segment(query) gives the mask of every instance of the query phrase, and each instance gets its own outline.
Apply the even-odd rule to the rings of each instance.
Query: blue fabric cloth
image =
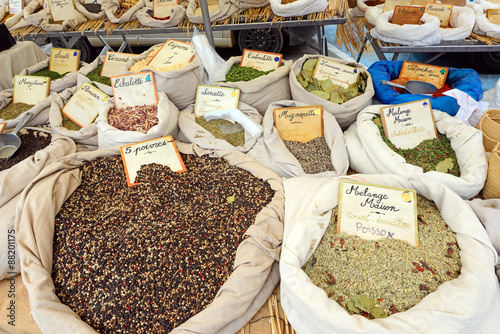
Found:
[[[398,78],[403,62],[404,61],[379,61],[372,64],[368,69],[373,81],[375,92],[375,98],[383,104],[399,104],[428,98],[430,99],[432,108],[445,112],[454,117],[460,108],[455,98],[447,96],[433,97],[415,94],[400,94],[391,87],[381,83],[382,80],[393,80]],[[480,77],[478,73],[471,69],[463,69],[449,68],[449,70],[446,82],[452,89],[458,89],[466,93],[477,101],[481,100],[483,95],[482,87]]]

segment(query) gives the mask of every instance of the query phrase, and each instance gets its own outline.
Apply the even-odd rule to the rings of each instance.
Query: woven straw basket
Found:
[[[482,191],[482,194],[485,199],[496,198],[500,198],[500,144],[497,144],[491,153],[488,163],[488,172],[484,187]]]
[[[496,109],[488,109],[485,113],[476,126],[476,127],[482,131],[483,135],[483,144],[487,152],[492,152],[495,147],[500,141],[500,110]]]

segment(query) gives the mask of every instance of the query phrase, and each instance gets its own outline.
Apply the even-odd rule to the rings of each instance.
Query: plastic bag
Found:
[[[196,52],[200,59],[200,69],[201,71],[205,70],[208,75],[208,79],[202,79],[202,84],[208,85],[212,82],[221,81],[225,81],[225,77],[230,68],[225,60],[221,58],[210,44],[206,36],[200,33],[197,28],[195,28],[193,34],[192,42],[195,47]],[[201,79],[205,76],[200,75]]]

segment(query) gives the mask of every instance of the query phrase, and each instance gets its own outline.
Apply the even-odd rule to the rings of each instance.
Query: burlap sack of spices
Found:
[[[485,199],[500,198],[500,144],[497,144],[492,151],[490,156],[488,160],[488,168],[487,177],[484,186],[482,190],[482,194]]]
[[[179,127],[179,132],[176,139],[186,143],[193,143],[205,149],[218,150],[235,150],[246,153],[253,148],[259,138],[252,137],[252,136],[249,132],[244,130],[244,145],[235,147],[226,140],[217,138],[208,130],[196,122],[196,119],[194,113],[194,103],[181,112],[178,119]],[[238,109],[240,111],[254,122],[260,125],[262,122],[262,117],[255,108],[243,102],[239,102]]]
[[[484,147],[487,152],[491,152],[500,141],[500,109],[488,109],[484,114],[479,121],[475,127],[482,131],[483,139],[483,143]]]
[[[91,149],[96,149],[98,144],[97,129],[95,122],[79,129],[80,130],[70,130],[63,125],[63,121],[62,110],[65,105],[73,95],[77,89],[76,85],[75,87],[69,88],[58,94],[52,101],[50,109],[49,120],[50,126],[53,132],[72,139],[77,143],[86,146]]]
[[[119,0],[103,0],[102,6],[105,12],[107,17],[111,23],[118,24],[130,22],[136,19],[138,11],[145,6],[144,0],[138,0],[136,4],[132,7],[128,9],[121,8]]]
[[[358,112],[365,107],[371,104],[374,93],[374,89],[372,80],[365,66],[361,64],[342,59],[313,55],[305,55],[293,63],[289,78],[292,100],[306,103],[308,105],[322,105],[324,112],[327,112],[333,115],[342,129],[346,129],[350,125],[355,122]],[[308,59],[319,58],[319,57],[331,60],[339,63],[354,66],[359,70],[368,74],[365,90],[363,94],[353,98],[342,104],[337,104],[314,95],[306,91],[297,80],[297,75],[301,72],[303,65]]]
[[[50,133],[47,129],[33,128],[28,129],[37,131],[37,136],[51,137],[51,144],[42,149],[11,167],[0,172],[0,246],[4,251],[0,252],[0,280],[12,275],[20,273],[20,266],[19,251],[16,240],[18,236],[15,231],[16,207],[21,197],[21,193],[30,182],[47,166],[57,159],[66,155],[77,152],[77,147],[71,139],[55,134]]]
[[[142,25],[146,26],[162,28],[171,27],[177,26],[186,16],[186,9],[188,5],[189,1],[188,0],[178,1],[178,4],[172,7],[172,10],[170,16],[166,18],[155,18],[153,8],[153,1],[145,0],[145,7],[140,10],[137,14],[137,18]]]
[[[258,8],[265,7],[269,5],[269,0],[231,0],[231,2],[237,6],[240,10],[245,10],[251,8]]]
[[[475,25],[476,20],[474,11],[472,8],[472,2],[467,1],[468,5],[464,7],[458,6],[453,6],[452,11],[449,22],[449,27],[439,29],[441,37],[441,40],[445,41],[454,40],[460,40],[469,37]]]
[[[453,192],[439,183],[417,176],[408,177],[393,175],[359,175],[357,176],[322,179],[307,177],[288,179],[284,180],[285,194],[285,226],[280,263],[281,287],[281,303],[290,323],[298,333],[494,333],[497,329],[497,317],[500,307],[499,283],[494,271],[498,256],[490,241],[486,232],[472,210]],[[417,304],[406,311],[393,314],[386,318],[370,320],[361,316],[352,316],[334,300],[330,299],[322,289],[313,284],[302,268],[320,242],[330,220],[332,209],[338,206],[340,180],[352,180],[393,187],[411,189],[435,203],[444,221],[456,234],[457,242],[460,249],[461,273],[458,278],[445,282],[435,291],[425,297]]]
[[[390,149],[382,139],[379,129],[372,119],[380,115],[380,108],[386,105],[374,105],[366,108],[358,115],[357,122],[344,132],[344,137],[347,147],[351,167],[359,173],[374,174],[384,174],[417,175],[440,182],[455,192],[464,199],[468,199],[478,194],[483,187],[486,178],[488,165],[482,144],[482,140],[480,131],[443,112],[433,109],[433,113],[437,131],[448,138],[455,153],[460,170],[460,177],[445,173],[434,171],[423,172],[422,168],[406,162],[404,158]]]
[[[106,14],[103,7],[101,5],[101,9],[99,12],[95,13],[91,12],[84,6],[85,4],[85,0],[75,0],[74,3],[75,9],[82,14],[89,20],[99,20],[104,19],[106,18]]]
[[[4,120],[0,115],[0,122],[7,122],[6,129],[14,128],[25,114],[28,111],[32,112],[34,115],[26,125],[27,126],[37,126],[49,123],[49,112],[52,101],[55,97],[57,93],[53,92],[49,96],[44,99],[36,104],[31,108],[24,112],[14,119]],[[13,97],[13,89],[8,89],[0,92],[0,110],[6,107],[12,103]]]
[[[274,109],[278,108],[297,107],[307,106],[308,104],[297,101],[288,100],[273,102],[268,108],[263,119],[263,134],[256,145],[247,153],[268,168],[272,170],[282,177],[291,177],[308,175],[304,171],[296,157],[290,152],[283,142],[277,130],[274,126]],[[318,173],[313,175],[317,177],[330,177],[344,175],[346,174],[349,166],[346,147],[343,138],[341,129],[334,116],[324,111],[323,116],[324,137],[331,152],[331,160],[334,170]]]
[[[233,273],[220,288],[215,298],[205,309],[174,329],[171,333],[234,333],[246,324],[265,302],[279,281],[277,262],[279,258],[281,238],[283,227],[284,197],[282,181],[275,173],[263,167],[250,157],[239,152],[231,151],[208,151],[195,146],[177,143],[180,153],[223,158],[233,165],[248,171],[255,176],[268,182],[275,193],[273,199],[257,216],[254,223],[245,233],[249,236],[238,247]],[[68,306],[64,305],[54,293],[55,289],[51,276],[53,261],[54,218],[64,202],[81,183],[81,172],[78,168],[83,162],[104,156],[119,155],[119,150],[108,149],[72,155],[59,160],[48,167],[31,183],[23,194],[18,210],[16,229],[21,252],[22,276],[29,295],[33,317],[44,334],[65,332],[96,333],[90,326],[82,321]]]
[[[149,129],[145,134],[137,131],[123,131],[116,128],[108,123],[108,112],[116,106],[111,99],[99,108],[99,115],[96,119],[95,123],[97,128],[98,136],[98,145],[99,149],[121,146],[128,144],[139,142],[164,136],[171,135],[175,138],[178,131],[178,122],[179,110],[167,96],[164,92],[159,92],[158,97],[158,112],[157,110],[158,123]]]
[[[313,13],[320,12],[324,11],[327,7],[329,2],[325,0],[298,0],[294,1],[274,0],[270,0],[270,5],[272,10],[275,15],[286,17],[290,17],[301,16]]]
[[[269,105],[273,102],[281,100],[291,100],[290,85],[288,77],[294,61],[283,60],[280,67],[269,74],[261,76],[250,81],[228,82],[214,82],[210,85],[240,89],[240,101],[247,103],[258,110],[261,115],[264,115]],[[228,61],[228,68],[241,62],[241,56],[231,57]]]
[[[50,16],[50,11],[48,1],[40,0],[32,0],[28,5],[24,7],[24,17],[29,24],[33,26],[39,27],[48,13]]]
[[[495,38],[500,40],[500,25],[498,25],[489,21],[486,16],[487,9],[500,9],[500,4],[496,4],[491,2],[485,1],[479,1],[481,2],[471,4],[475,14],[475,25],[472,31],[477,34]]]
[[[25,27],[29,26],[30,24],[24,17],[24,11],[19,11],[21,12],[17,13],[10,17],[5,20],[5,24],[8,29],[11,30],[19,29]],[[9,15],[9,12],[8,5],[6,5],[1,8],[6,8],[5,16]],[[0,16],[2,16],[1,13]]]
[[[210,18],[210,22],[215,22],[223,20],[229,17],[238,12],[239,9],[238,6],[233,3],[229,0],[208,0],[207,3]],[[200,5],[198,0],[190,0],[186,10],[186,15],[189,20],[193,23],[199,24],[203,24],[203,18]]]
[[[50,87],[50,92],[60,92],[68,88],[75,86],[77,83],[77,71],[73,71],[75,72],[70,72],[63,77],[55,80],[51,80]],[[32,74],[47,68],[48,69],[50,61],[50,57],[45,60],[39,63],[25,69],[21,71],[20,75],[32,75]],[[80,60],[80,68],[88,64]]]
[[[170,100],[176,105],[179,110],[182,110],[186,108],[191,104],[195,102],[197,87],[200,83],[200,75],[199,60],[196,56],[191,62],[179,69],[167,72],[153,71],[156,85],[158,92],[165,92]],[[151,59],[151,53],[158,50],[158,48],[163,44],[159,44],[152,47],[136,57],[134,57],[128,62],[125,65],[126,74],[132,73],[131,68],[139,62],[144,62],[148,61],[148,55]],[[139,71],[152,71],[148,69],[146,64],[143,65]]]
[[[76,86],[79,87],[85,82],[90,82],[103,92],[109,96],[113,96],[113,91],[112,87],[107,85],[100,82],[90,80],[87,76],[89,73],[96,69],[99,65],[103,64],[104,60],[106,56],[104,55],[99,56],[93,61],[91,63],[81,67],[77,73],[77,82]]]
[[[49,11],[46,15],[40,24],[41,28],[48,32],[61,32],[71,30],[75,28],[88,21],[84,14],[80,13],[78,10],[74,9],[73,11],[74,15],[74,18],[64,20],[61,22],[54,22]]]

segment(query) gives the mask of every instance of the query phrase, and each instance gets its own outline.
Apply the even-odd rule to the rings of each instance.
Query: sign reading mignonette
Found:
[[[409,149],[413,148],[419,144],[424,140],[429,139],[434,139],[438,138],[437,132],[429,98],[422,100],[384,107],[381,108],[381,115],[386,137],[397,147],[401,149]]]
[[[280,65],[282,60],[282,54],[274,53],[244,49],[244,50],[240,64],[240,66],[249,67],[254,68],[260,71],[268,71],[277,69]]]
[[[84,82],[75,92],[73,95],[63,108],[62,112],[75,123],[81,127],[84,127],[92,123],[98,115],[98,110],[99,106],[105,103],[109,98],[109,96],[87,82]]]
[[[414,190],[390,187],[358,182],[353,181],[343,180],[340,185],[340,199],[338,213],[338,233],[342,232],[351,235],[355,235],[368,240],[375,240],[383,238],[387,238],[403,240],[418,248],[417,227],[416,193]]]
[[[172,136],[166,136],[133,144],[120,147],[121,154],[123,161],[128,185],[129,187],[139,184],[135,182],[137,174],[142,165],[154,163],[167,166],[174,172],[183,172],[187,170],[174,142]]]
[[[323,136],[323,110],[321,105],[317,105],[315,106],[277,108],[273,110],[274,114],[274,124],[280,136],[284,140],[297,141],[305,143],[316,138]]]
[[[207,112],[217,110],[231,109],[235,109],[238,107],[239,101],[240,90],[231,88],[212,86],[198,85],[194,112],[195,116],[203,116]]]
[[[62,74],[69,72],[73,72],[79,70],[80,58],[81,50],[74,49],[52,48],[49,63],[49,70]]]
[[[335,62],[328,59],[319,58],[314,72],[312,77],[321,80],[331,79],[334,84],[337,84],[347,89],[349,85],[355,83],[357,80],[359,73],[358,69],[354,67]]]
[[[24,103],[34,105],[41,101],[47,97],[49,93],[50,81],[50,77],[27,76],[15,75],[14,84],[13,103]]]
[[[132,107],[140,105],[151,105],[158,104],[158,99],[156,86],[154,78],[154,72],[148,71],[142,72],[110,77],[114,98],[116,108]]]
[[[102,68],[101,72],[101,76],[109,77],[123,74],[124,66],[135,54],[115,52],[107,51],[105,57]]]

